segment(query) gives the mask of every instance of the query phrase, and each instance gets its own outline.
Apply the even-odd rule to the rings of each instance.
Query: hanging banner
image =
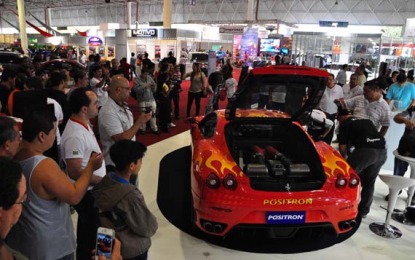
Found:
[[[85,37],[87,36],[87,32],[90,30],[88,30],[84,32],[80,31],[76,29],[77,32],[80,36]]]
[[[258,43],[258,30],[259,29],[255,28],[246,27],[242,36],[241,47],[241,53],[242,57],[244,57],[245,62],[249,62],[250,58],[252,58],[257,57]]]

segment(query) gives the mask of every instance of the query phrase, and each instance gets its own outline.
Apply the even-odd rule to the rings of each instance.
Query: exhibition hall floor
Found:
[[[415,226],[406,226],[393,220],[390,222],[402,231],[403,235],[400,239],[391,240],[379,237],[370,231],[369,224],[376,221],[383,222],[387,212],[380,207],[388,205],[383,199],[388,192],[387,186],[378,178],[376,183],[375,196],[371,211],[365,220],[364,218],[356,233],[349,239],[339,244],[321,250],[296,254],[260,254],[237,251],[213,245],[193,237],[181,231],[167,221],[159,209],[157,203],[157,191],[160,160],[167,154],[182,147],[190,144],[190,133],[186,132],[164,140],[148,147],[139,178],[139,186],[143,193],[148,206],[158,220],[159,228],[156,234],[152,239],[153,244],[150,250],[149,259],[154,260],[179,260],[183,259],[190,260],[200,260],[204,259],[215,260],[246,260],[259,259],[263,260],[274,259],[334,259],[338,260],[345,259],[349,260],[368,259],[382,260],[387,259],[414,259]],[[398,199],[396,208],[403,209],[407,192],[403,192]],[[384,170],[381,173],[392,174],[390,171]]]
[[[391,224],[399,228],[403,234],[401,238],[393,240],[380,237],[370,231],[369,224],[373,222],[381,222],[385,221],[386,211],[379,206],[386,206],[388,202],[384,202],[384,197],[388,192],[387,186],[378,178],[376,184],[374,199],[371,210],[367,218],[363,219],[360,227],[354,235],[346,241],[324,249],[304,253],[290,254],[267,254],[251,253],[233,250],[208,243],[183,232],[166,220],[159,208],[157,202],[157,191],[160,160],[167,154],[190,144],[190,135],[188,131],[149,146],[139,176],[139,186],[144,195],[147,204],[151,211],[158,218],[159,228],[152,240],[152,245],[149,252],[149,259],[154,260],[201,260],[205,259],[214,260],[249,260],[256,259],[260,260],[281,259],[329,259],[344,260],[374,259],[378,260],[395,259],[414,259],[415,226],[406,226],[391,219]],[[406,191],[399,196],[396,208],[403,209],[406,197]],[[393,174],[387,170],[382,170],[382,174]]]

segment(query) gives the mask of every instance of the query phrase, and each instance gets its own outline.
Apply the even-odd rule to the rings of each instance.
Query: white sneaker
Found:
[[[176,127],[176,124],[172,123],[171,124],[170,122],[169,127]]]

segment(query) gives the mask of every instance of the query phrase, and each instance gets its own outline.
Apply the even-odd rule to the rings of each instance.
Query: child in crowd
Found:
[[[134,185],[130,184],[129,180],[132,175],[138,175],[141,168],[143,158],[147,148],[141,143],[129,140],[122,140],[115,143],[110,149],[110,156],[115,165],[116,170],[113,172],[109,172],[95,188],[93,194],[96,204],[100,211],[100,218],[101,226],[114,229],[117,237],[121,240],[122,244],[121,254],[124,259],[135,259],[146,260],[151,243],[150,237],[154,235],[158,227],[155,216],[151,213],[147,207],[142,192]]]

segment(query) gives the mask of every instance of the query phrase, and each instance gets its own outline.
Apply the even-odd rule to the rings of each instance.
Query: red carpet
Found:
[[[185,117],[186,113],[188,90],[190,86],[190,80],[186,80],[182,82],[182,88],[183,90],[180,94],[180,119],[171,121],[177,126],[169,129],[169,133],[160,132],[160,135],[156,135],[151,132],[149,127],[147,127],[147,131],[144,135],[140,134],[136,134],[136,140],[148,146],[155,143],[165,139],[183,132],[189,129],[191,125]],[[128,102],[135,119],[138,115],[139,114],[137,101],[131,97]],[[201,109],[200,111],[201,115],[204,113],[209,97],[201,99]],[[241,70],[236,68],[233,74],[235,79],[238,81]],[[219,101],[219,108],[226,108],[227,100],[223,101]],[[191,115],[194,115],[195,105],[193,102]]]

